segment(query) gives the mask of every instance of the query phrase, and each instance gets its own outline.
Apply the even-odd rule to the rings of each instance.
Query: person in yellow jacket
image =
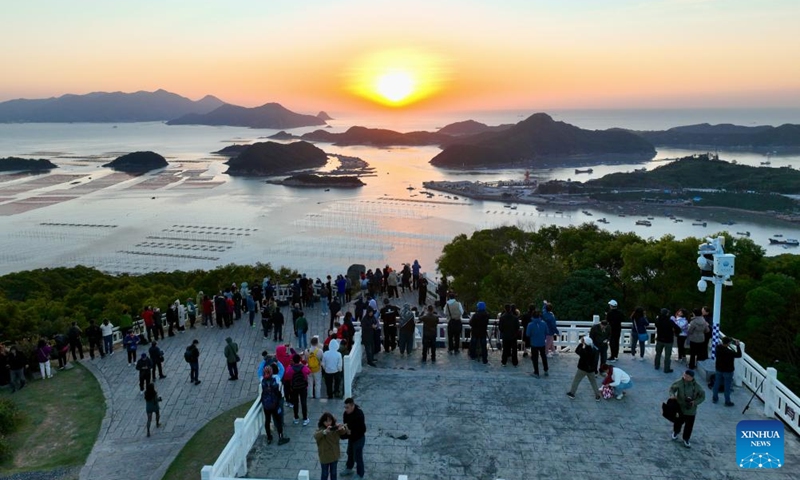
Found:
[[[317,444],[319,457],[321,465],[321,480],[336,480],[338,475],[338,462],[341,456],[340,442],[342,434],[349,434],[346,424],[336,424],[336,418],[330,413],[325,411],[320,418],[318,424],[318,429],[314,434],[314,438]]]
[[[317,335],[311,338],[311,345],[306,355],[307,364],[311,372],[310,378],[311,380],[311,385],[312,399],[317,398],[316,392],[321,394],[322,379],[321,364],[323,352],[319,345],[319,339]]]

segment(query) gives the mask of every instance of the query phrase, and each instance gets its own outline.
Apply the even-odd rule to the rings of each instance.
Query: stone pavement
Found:
[[[256,315],[256,328],[250,328],[246,314],[229,329],[207,328],[199,326],[158,343],[165,353],[164,373],[168,378],[156,381],[156,389],[162,398],[161,411],[162,427],[157,429],[152,425],[150,438],[146,438],[146,422],[145,403],[138,389],[138,375],[133,366],[128,366],[125,352],[118,347],[113,356],[90,361],[87,356],[83,362],[96,377],[101,385],[108,406],[98,438],[80,476],[81,480],[142,478],[159,480],[188,440],[209,421],[221,413],[256,398],[258,387],[256,372],[264,347],[273,354],[277,343],[264,339],[260,324],[260,316]],[[227,335],[239,344],[241,361],[239,365],[239,381],[229,381],[223,352]],[[184,350],[195,338],[199,340],[200,358],[199,385],[189,384],[189,367],[183,357]],[[318,307],[307,310],[312,322],[310,334],[320,334],[322,322]],[[284,330],[284,339],[294,339],[289,333],[292,318],[285,307],[284,314],[287,319]],[[147,345],[139,349],[139,354],[151,346]]]
[[[377,354],[378,368],[365,367],[355,382],[354,397],[366,414],[368,430],[365,451],[367,479],[396,480],[399,473],[409,475],[409,479],[486,480],[499,479],[570,478],[671,479],[677,478],[752,479],[754,472],[737,468],[735,448],[737,422],[743,419],[763,419],[761,402],[756,399],[747,414],[740,414],[751,392],[739,387],[733,393],[734,408],[711,404],[711,392],[704,386],[708,400],[700,406],[690,450],[679,441],[671,442],[671,424],[661,417],[661,404],[666,398],[669,384],[680,377],[682,364],[674,364],[674,374],[654,371],[650,354],[643,363],[625,354],[616,365],[630,373],[636,385],[623,400],[596,401],[586,380],[579,387],[574,401],[566,396],[577,366],[577,356],[570,352],[551,359],[550,376],[534,379],[529,358],[520,358],[520,367],[500,367],[500,352],[490,352],[490,366],[470,361],[465,353],[451,357],[440,348],[436,364],[421,364],[419,350],[410,358],[400,358],[397,352]],[[341,421],[343,401],[310,401],[311,427],[286,425],[291,442],[285,446],[267,445],[262,434],[249,456],[249,478],[294,479],[300,469],[308,469],[314,479],[321,473],[312,433],[322,411],[329,410]],[[785,469],[757,472],[767,478],[796,478],[800,460],[800,441],[787,429]],[[344,467],[344,455],[339,464],[340,474]],[[343,456],[347,443],[342,441]]]

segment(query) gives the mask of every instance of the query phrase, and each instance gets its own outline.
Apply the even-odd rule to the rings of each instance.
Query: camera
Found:
[[[693,405],[694,401],[692,397],[685,397],[685,401],[686,405],[690,407]]]

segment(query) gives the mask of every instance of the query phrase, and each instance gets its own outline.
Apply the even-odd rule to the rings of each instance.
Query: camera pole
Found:
[[[756,396],[757,393],[762,387],[767,378],[766,374],[765,377],[756,389],[754,390],[752,395],[750,399],[744,408],[742,412],[743,415],[747,410],[748,410],[751,403]]]

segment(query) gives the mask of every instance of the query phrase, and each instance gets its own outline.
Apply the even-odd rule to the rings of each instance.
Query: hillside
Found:
[[[511,124],[503,124],[495,126],[491,126],[472,120],[466,120],[449,124],[437,130],[437,133],[453,136],[463,136],[479,134],[484,132],[501,131],[506,130],[514,126]]]
[[[614,157],[625,156],[627,160],[647,160],[653,157],[656,153],[652,143],[632,133],[618,129],[600,131],[585,130],[569,124],[555,121],[547,114],[537,113],[509,128],[498,132],[486,132],[470,136],[458,138],[430,161],[432,165],[452,168],[471,167],[498,167],[513,164],[524,164],[534,166],[557,163],[580,158],[583,163]]]
[[[449,137],[436,133],[422,131],[403,133],[385,129],[378,129],[354,126],[342,133],[333,133],[323,130],[317,130],[300,136],[303,140],[333,143],[340,146],[355,145],[362,145],[382,147],[395,146],[409,146],[438,145],[447,140]]]
[[[226,173],[237,176],[267,176],[299,170],[323,167],[327,162],[327,154],[320,149],[306,142],[297,142],[289,144],[284,144],[273,142],[260,142],[249,146],[240,154],[226,162],[229,167]]]
[[[111,168],[115,170],[130,173],[143,173],[152,170],[167,167],[168,163],[164,157],[152,151],[139,151],[120,156],[111,162],[102,166]]]
[[[766,126],[759,126],[749,127],[727,124],[712,125],[705,123],[694,125],[676,127],[662,131],[644,131],[634,132],[656,145],[665,146],[737,147],[742,148],[767,148],[796,147],[800,146],[800,125],[794,124],[785,124],[778,127]]]
[[[705,188],[724,189],[730,191],[750,191],[762,193],[771,193],[796,194],[800,193],[800,171],[784,168],[756,167],[731,163],[726,161],[709,159],[706,154],[692,157],[686,157],[659,167],[650,171],[640,172],[615,173],[606,175],[601,178],[584,182],[587,187],[613,188],[618,189],[633,188],[672,189],[695,188]]]
[[[254,128],[287,129],[310,126],[325,125],[325,121],[315,116],[295,113],[276,103],[268,103],[259,107],[249,108],[229,104],[225,104],[206,114],[188,114],[170,121],[167,125],[200,125],[223,126],[238,126]]]
[[[25,159],[17,157],[7,157],[5,158],[0,158],[0,172],[16,171],[35,172],[43,172],[59,167],[46,159]]]
[[[294,175],[276,183],[287,186],[313,188],[313,187],[330,188],[357,188],[365,185],[363,181],[356,176],[323,176],[319,175],[302,173]]]
[[[70,94],[55,98],[41,99],[18,99],[0,103],[0,123],[51,122],[57,123],[70,122],[131,122],[164,121],[192,113],[200,114],[210,112],[224,103],[214,96],[207,96],[197,101],[163,90],[152,92],[141,91],[133,93],[113,92],[96,92],[83,95],[74,95]]]

